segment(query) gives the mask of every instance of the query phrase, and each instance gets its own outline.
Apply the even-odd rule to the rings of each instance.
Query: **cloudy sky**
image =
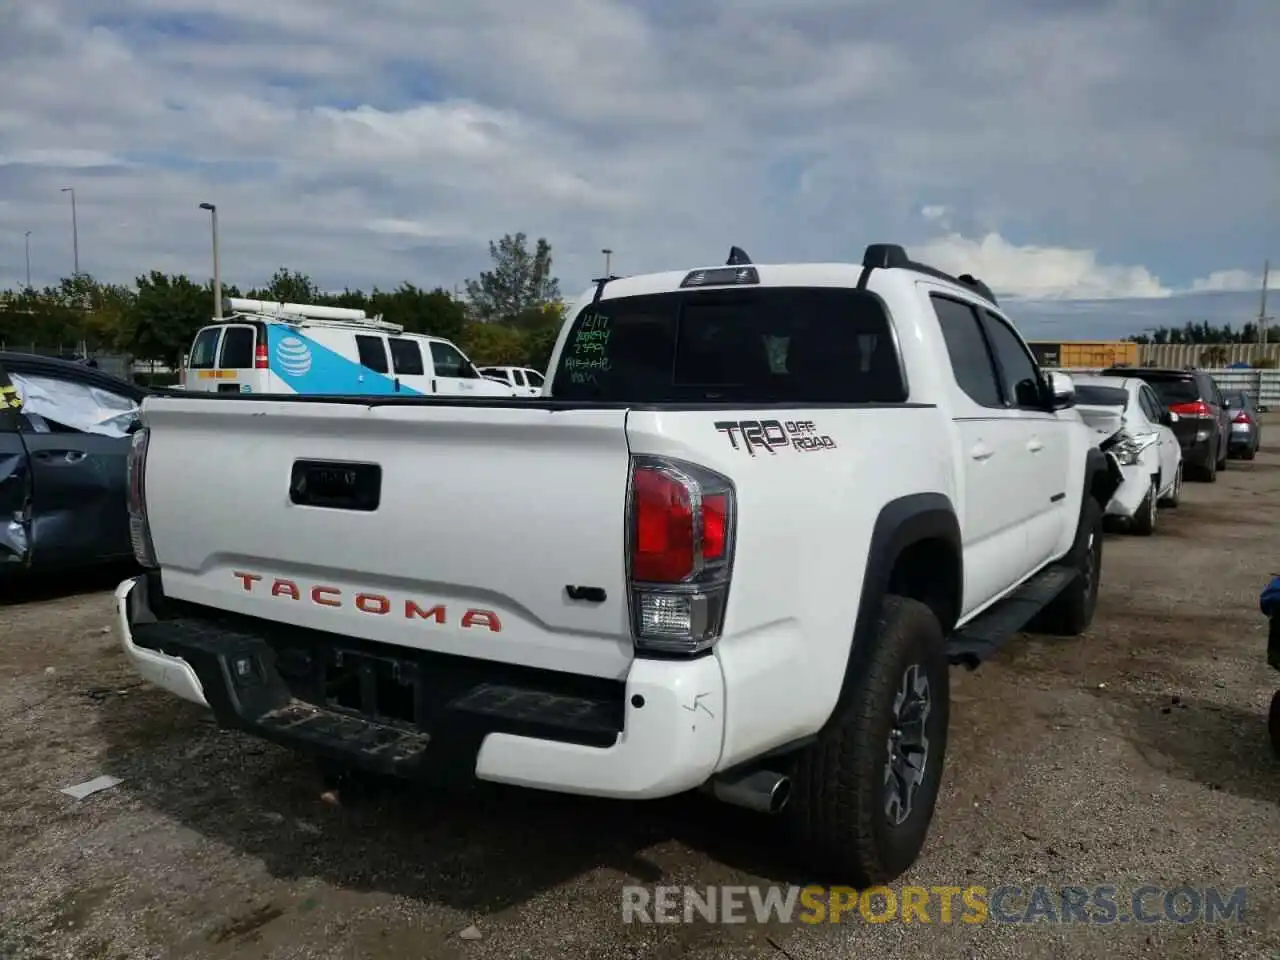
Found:
[[[200,201],[219,205],[224,278],[247,286],[264,281],[279,264],[306,271],[327,288],[413,282],[450,287],[487,265],[487,240],[521,230],[551,240],[563,288],[573,294],[603,269],[602,247],[612,247],[617,273],[720,263],[735,242],[759,261],[858,259],[868,241],[900,241],[919,259],[981,275],[1000,293],[1029,299],[1012,310],[1036,335],[1116,336],[1182,317],[1242,322],[1256,313],[1263,260],[1280,261],[1280,9],[1277,0],[924,0],[915,4],[874,0],[540,0],[30,0],[0,0],[0,288],[24,282],[24,232],[30,229],[33,281],[48,282],[72,269],[70,198],[61,187],[76,187],[82,270],[120,282],[148,269],[209,275],[209,223]]]

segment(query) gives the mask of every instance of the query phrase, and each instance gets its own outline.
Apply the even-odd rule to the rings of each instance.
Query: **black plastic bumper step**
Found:
[[[335,746],[392,764],[397,764],[414,760],[425,751],[430,741],[429,735],[423,732],[407,730],[328,710],[294,699],[288,703],[257,718],[257,722],[264,733],[273,733],[325,746]]]
[[[1080,575],[1078,568],[1054,564],[1037,574],[1000,602],[951,635],[948,644],[948,655],[950,663],[974,669],[991,656],[1010,639],[1019,632],[1046,606]]]

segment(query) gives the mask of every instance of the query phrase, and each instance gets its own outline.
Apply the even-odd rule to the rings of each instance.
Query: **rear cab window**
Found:
[[[766,287],[750,289],[682,291],[606,299],[584,307],[573,321],[552,380],[552,396],[568,400],[650,403],[711,401],[764,403],[769,402],[895,403],[907,400],[907,386],[883,301],[864,291],[827,287]]]

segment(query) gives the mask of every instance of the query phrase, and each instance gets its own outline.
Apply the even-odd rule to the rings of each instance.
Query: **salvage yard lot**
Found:
[[[1253,463],[1233,462],[1214,485],[1187,483],[1182,507],[1162,513],[1154,538],[1107,537],[1098,619],[1081,640],[1021,638],[974,674],[954,672],[953,732],[943,793],[924,858],[900,883],[937,886],[1021,884],[1249,888],[1245,922],[1142,926],[964,925],[866,924],[850,913],[841,924],[626,925],[621,922],[621,886],[802,883],[757,817],[693,797],[633,806],[500,789],[463,800],[385,786],[336,806],[327,802],[311,765],[276,747],[218,730],[200,710],[137,683],[109,635],[110,576],[72,596],[15,597],[0,613],[0,957],[432,957],[1093,957],[1270,957],[1280,953],[1280,763],[1270,756],[1263,718],[1280,675],[1267,668],[1258,593],[1280,566],[1280,455],[1264,450]],[[114,788],[77,802],[58,790],[105,773],[123,780]]]

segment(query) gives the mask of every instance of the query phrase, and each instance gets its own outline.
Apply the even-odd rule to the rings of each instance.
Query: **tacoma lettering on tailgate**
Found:
[[[339,608],[350,606],[363,613],[377,616],[390,615],[394,611],[401,613],[405,619],[431,621],[442,626],[449,621],[446,604],[420,603],[412,598],[395,599],[379,593],[357,592],[348,601],[338,587],[303,583],[276,577],[270,583],[269,593],[271,597],[297,601],[307,600],[318,606]],[[495,633],[503,632],[500,620],[495,612],[483,609],[467,608],[458,620],[458,626],[468,629],[484,627]],[[241,582],[245,592],[254,592],[257,584],[264,584],[264,576],[255,573],[236,571],[232,575]]]

